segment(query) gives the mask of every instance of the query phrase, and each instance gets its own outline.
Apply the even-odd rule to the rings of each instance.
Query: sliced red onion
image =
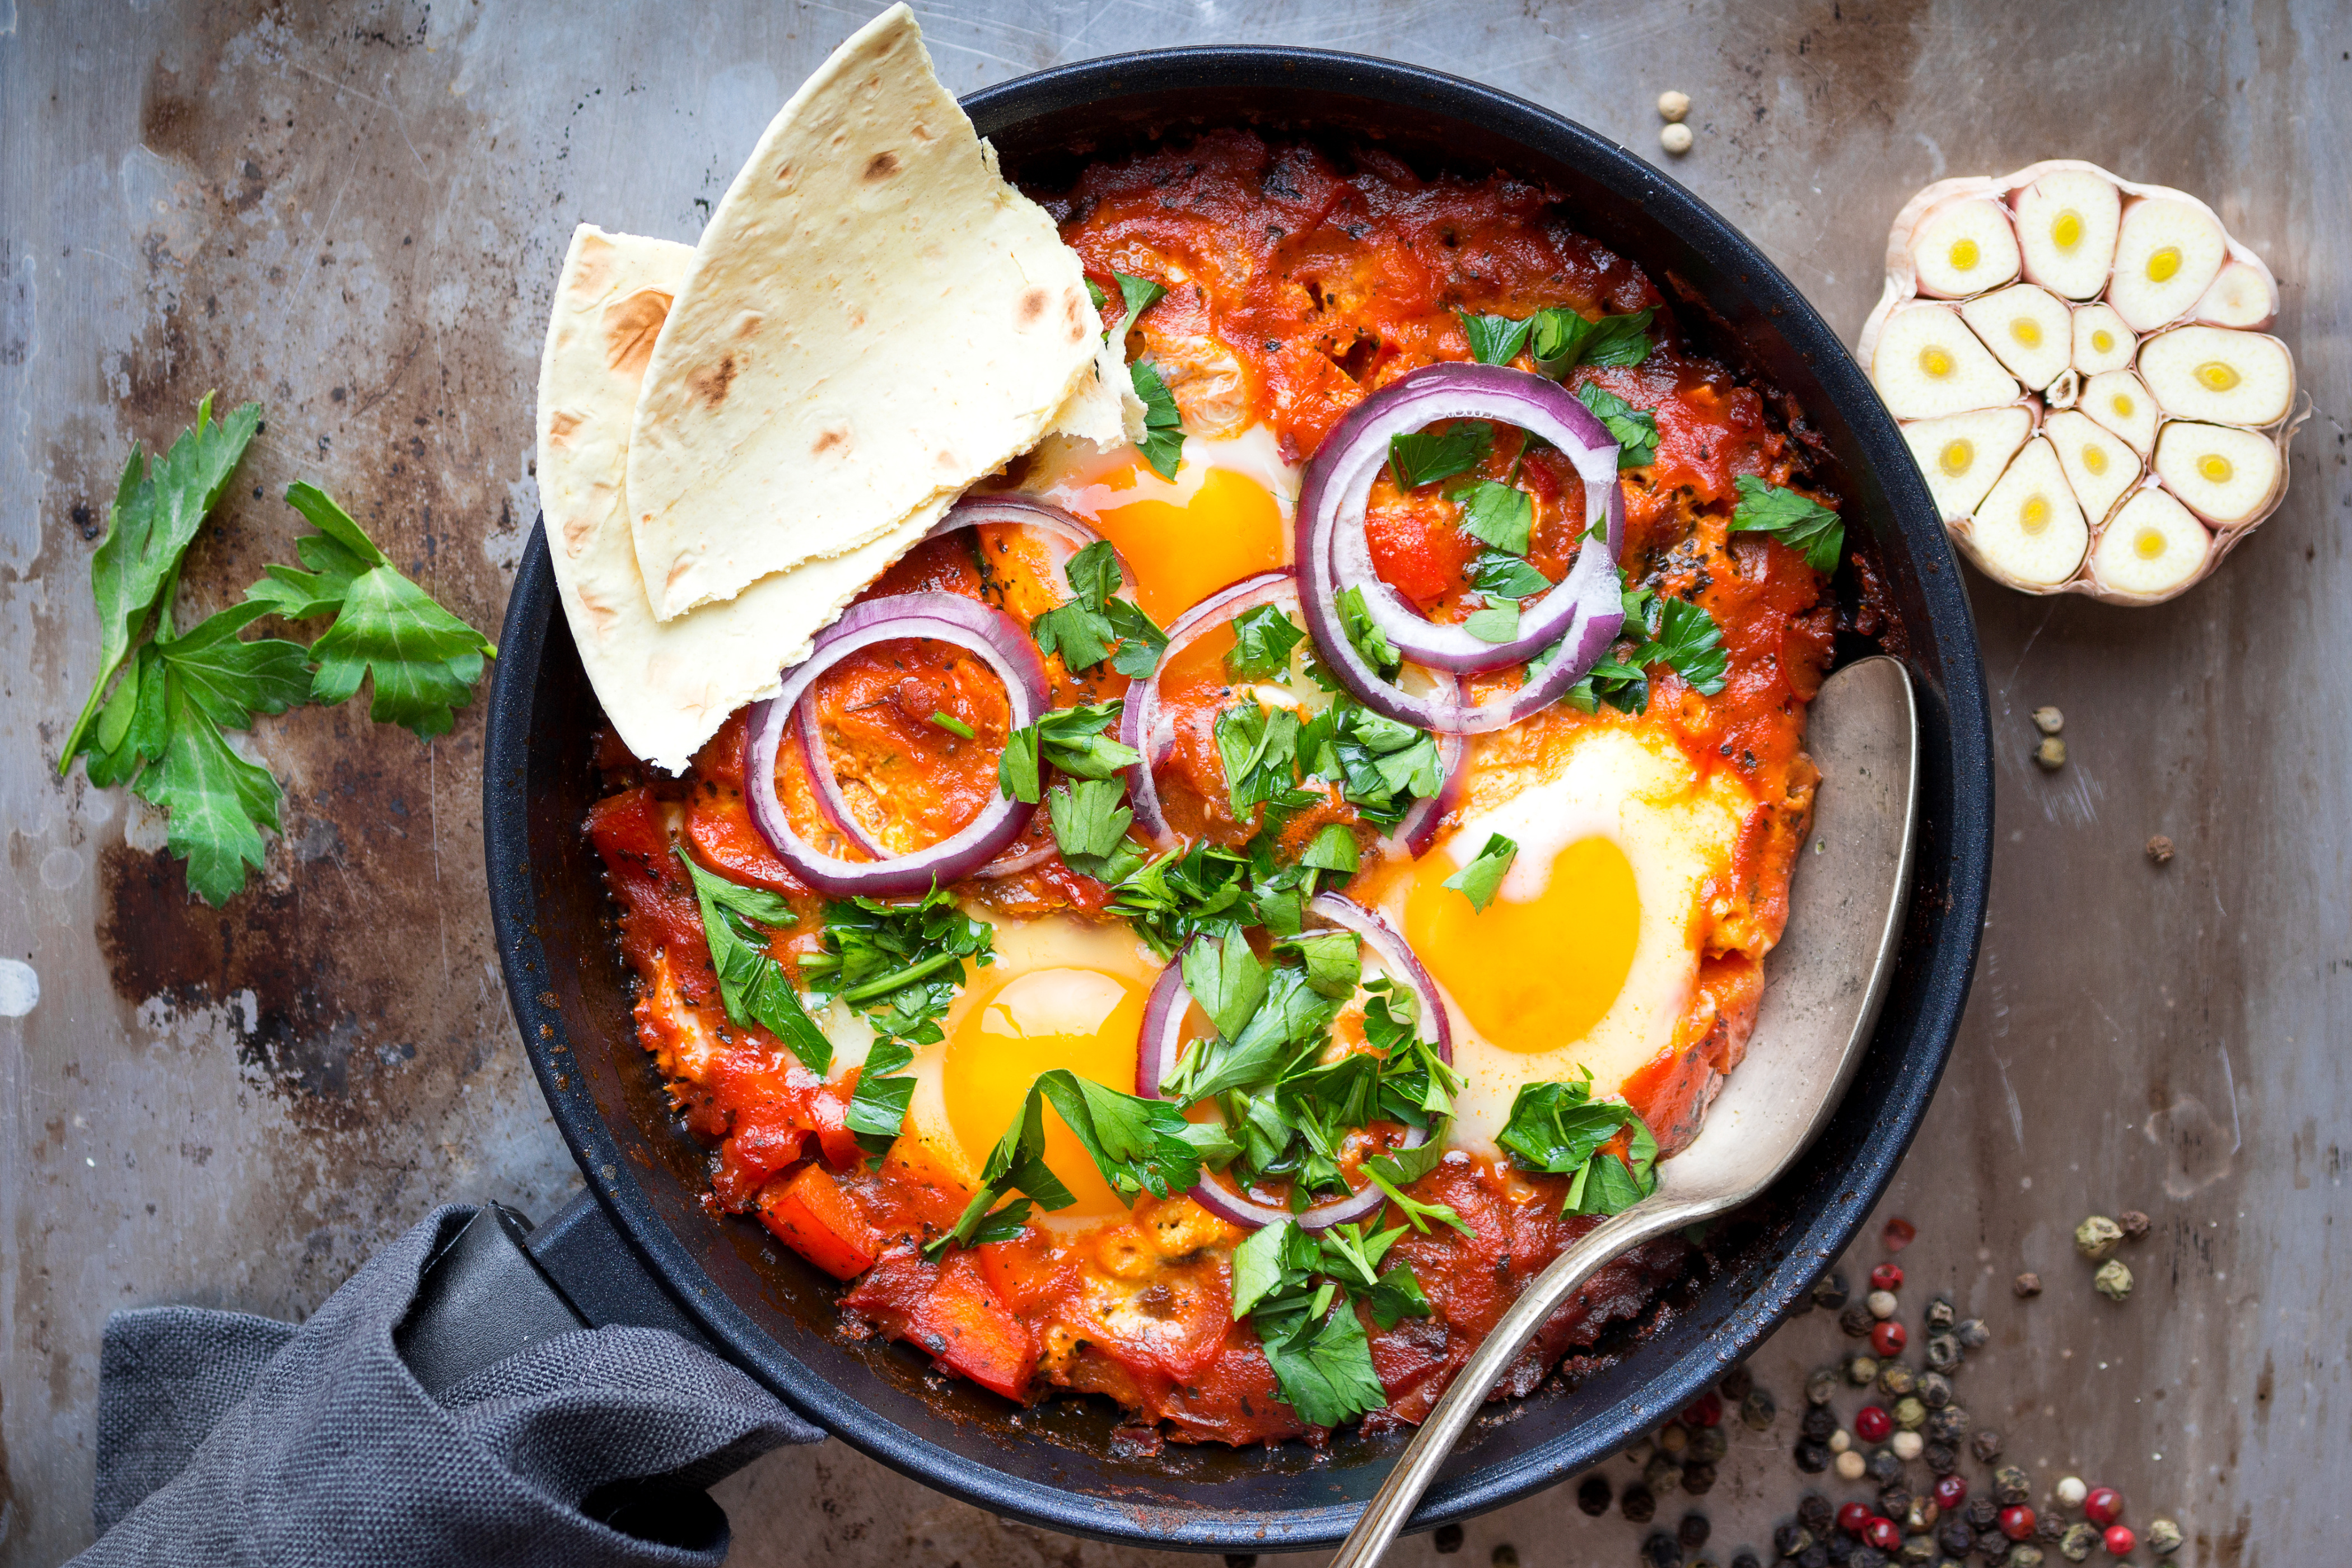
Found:
[[[1052,538],[1058,547],[1053,563],[1058,568],[1079,551],[1103,540],[1104,536],[1068,511],[1034,497],[1010,491],[968,496],[958,501],[925,536],[927,541],[970,527],[984,525],[1016,526],[1034,529]],[[1122,587],[1118,596],[1132,597],[1135,575],[1122,553],[1113,551],[1120,570]]]
[[[1378,914],[1338,894],[1324,893],[1309,902],[1307,912],[1359,935],[1380,970],[1413,990],[1420,1006],[1422,1033],[1442,1061],[1452,1064],[1450,1025],[1433,982],[1400,934]],[[1189,1194],[1202,1206],[1233,1224],[1254,1229],[1292,1218],[1308,1231],[1369,1219],[1387,1202],[1386,1194],[1370,1183],[1345,1196],[1326,1200],[1300,1212],[1260,1202],[1236,1190],[1220,1173],[1205,1171]],[[1184,1052],[1183,1026],[1192,1001],[1182,980],[1181,950],[1162,971],[1147,1001],[1139,1046],[1135,1093],[1145,1099],[1164,1099],[1161,1086]],[[1398,1150],[1416,1148],[1427,1141],[1427,1130],[1407,1127]]]
[[[1297,513],[1297,536],[1302,604],[1318,650],[1354,695],[1377,712],[1422,728],[1479,733],[1504,727],[1555,700],[1601,656],[1622,623],[1615,568],[1624,540],[1624,505],[1616,468],[1617,448],[1596,416],[1550,378],[1500,366],[1447,363],[1416,369],[1356,406],[1328,437],[1308,465]],[[1499,419],[1539,436],[1565,451],[1584,482],[1587,531],[1601,523],[1604,538],[1585,540],[1568,574],[1523,614],[1519,633],[1505,644],[1486,644],[1460,626],[1430,622],[1381,579],[1373,568],[1363,520],[1370,489],[1389,454],[1391,438],[1445,418]],[[1360,588],[1368,613],[1404,659],[1464,674],[1498,668],[1555,650],[1543,669],[1508,697],[1475,708],[1417,699],[1390,682],[1364,660],[1347,637],[1337,603],[1343,587]]]
[[[1444,781],[1436,795],[1416,800],[1382,841],[1390,855],[1415,860],[1427,852],[1445,816],[1454,809],[1461,795],[1465,776],[1466,741],[1458,731],[1438,731],[1433,735],[1444,773]],[[1448,674],[1436,678],[1440,691],[1459,691],[1459,682]]]
[[[813,686],[798,705],[793,725],[818,810],[844,838],[877,861],[890,854],[863,826],[839,787],[837,774],[818,737],[821,732]],[[1024,873],[1056,855],[1058,847],[1050,840],[1022,849],[1016,844],[969,875],[978,879],[997,879]]]
[[[773,849],[808,885],[830,896],[894,896],[922,891],[968,877],[1021,837],[1036,807],[994,795],[970,824],[940,843],[908,854],[857,862],[825,855],[795,834],[775,792],[774,769],[783,732],[801,700],[819,677],[846,656],[882,642],[910,638],[943,641],[963,648],[988,663],[1005,685],[1012,729],[1034,723],[1048,701],[1047,672],[1032,641],[1013,618],[977,601],[944,592],[923,592],[873,600],[854,606],[818,637],[808,658],[785,672],[779,695],[753,707],[747,728],[745,774],[751,822]],[[819,747],[812,769],[822,782],[832,774]]]
[[[1275,571],[1244,579],[1205,598],[1181,616],[1169,629],[1169,639],[1153,674],[1129,686],[1121,717],[1119,741],[1144,758],[1129,769],[1129,802],[1136,824],[1160,848],[1174,848],[1184,841],[1167,823],[1156,786],[1155,772],[1173,751],[1174,731],[1161,721],[1158,700],[1160,675],[1183,649],[1209,629],[1229,623],[1248,610],[1270,604],[1294,614],[1301,607],[1297,582],[1287,571]]]

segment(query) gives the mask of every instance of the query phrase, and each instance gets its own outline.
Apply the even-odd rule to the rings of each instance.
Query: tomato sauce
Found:
[[[1749,1031],[1816,779],[1801,748],[1803,713],[1829,662],[1832,626],[1822,576],[1780,542],[1727,529],[1739,476],[1792,483],[1792,455],[1755,390],[1683,342],[1669,305],[1638,268],[1573,230],[1548,192],[1507,177],[1425,179],[1375,147],[1347,154],[1219,130],[1191,143],[1089,168],[1068,192],[1042,197],[1117,313],[1116,270],[1168,281],[1171,292],[1137,330],[1192,424],[1269,425],[1288,461],[1308,458],[1347,410],[1415,366],[1470,357],[1459,313],[1655,312],[1655,348],[1641,366],[1574,372],[1655,416],[1656,457],[1625,474],[1628,580],[1706,605],[1722,631],[1730,674],[1713,697],[1654,666],[1645,721],[1668,726],[1695,767],[1734,770],[1757,801],[1709,903],[1720,941],[1702,955],[1696,997],[1671,1043],[1625,1089],[1668,1150],[1686,1140]],[[770,946],[789,976],[817,946],[823,907],[753,828],[743,788],[744,717],[737,715],[678,780],[661,777],[609,743],[599,751],[610,789],[585,824],[620,910],[620,948],[640,980],[635,1021],[688,1129],[711,1149],[711,1209],[754,1215],[817,1267],[845,1280],[844,1331],[902,1338],[979,1384],[1024,1402],[1055,1388],[1110,1397],[1127,1409],[1137,1442],[1322,1440],[1284,1401],[1252,1329],[1232,1321],[1229,1253],[1244,1234],[1184,1197],[1139,1199],[1128,1216],[1077,1234],[1044,1227],[927,1261],[919,1244],[950,1228],[971,1194],[911,1137],[869,1162],[843,1123],[856,1076],[821,1082],[764,1031],[726,1018],[680,851],[724,877],[782,895],[796,919]],[[812,700],[822,751],[859,826],[895,853],[939,841],[971,819],[987,799],[1010,721],[1003,688],[967,653],[907,641],[866,649],[817,681]],[[1418,1421],[1530,1278],[1598,1220],[1560,1215],[1564,1181],[1454,1152],[1410,1193],[1454,1207],[1470,1234],[1438,1225],[1399,1240],[1433,1312],[1370,1334],[1374,1366],[1392,1403],[1371,1425]],[[1440,489],[1403,491],[1383,476],[1367,513],[1374,565],[1383,580],[1433,618],[1458,616],[1479,545]],[[983,599],[1026,623],[1064,598],[1056,557],[1020,529],[981,528],[924,543],[866,595],[941,590]],[[1176,827],[1221,843],[1249,837],[1227,803],[1213,721],[1233,691],[1213,637],[1161,679],[1177,746],[1158,774]],[[1638,1312],[1688,1257],[1673,1239],[1614,1261],[1546,1324],[1496,1394],[1526,1394],[1572,1348]],[[1503,429],[1470,478],[1513,479],[1536,498],[1529,562],[1557,581],[1579,549],[1584,487],[1562,456]],[[964,882],[958,894],[1011,915],[1102,912],[1110,889],[1062,863],[1042,810],[1018,846],[1043,858],[1019,875]],[[795,727],[778,759],[778,796],[795,830],[822,847],[856,857],[816,799]],[[1128,681],[1106,664],[1079,679],[1048,658],[1056,706],[1121,696]],[[1356,814],[1335,792],[1286,830],[1297,842]],[[1575,726],[1633,721],[1560,706],[1527,722]]]

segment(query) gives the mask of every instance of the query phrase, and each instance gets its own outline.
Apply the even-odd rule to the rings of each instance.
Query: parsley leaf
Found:
[[[1119,641],[1111,661],[1114,669],[1136,680],[1147,678],[1155,671],[1168,641],[1167,635],[1139,606],[1130,600],[1111,598],[1104,605],[1105,614]]]
[[[740,1027],[758,1022],[783,1043],[811,1071],[822,1077],[831,1069],[831,1042],[810,1016],[779,963],[766,952],[767,942],[750,928],[751,921],[779,927],[793,923],[793,914],[783,900],[772,892],[739,885],[707,870],[678,847],[673,850],[688,870],[696,892],[707,942],[727,1016]]]
[[[1661,602],[1661,621],[1652,638],[1635,656],[1638,663],[1665,662],[1700,695],[1717,695],[1726,688],[1727,673],[1727,653],[1723,645],[1720,630],[1710,613],[1701,605],[1670,596]]]
[[[992,928],[963,914],[945,889],[936,889],[913,903],[889,903],[863,897],[830,902],[825,908],[822,952],[801,960],[799,967],[813,996],[821,992],[859,1011],[875,1029],[878,1040],[931,1044],[944,1037],[938,1022],[963,986],[965,961],[981,967],[993,963]],[[897,1068],[878,1068],[870,1055],[866,1074],[895,1072]]]
[[[1264,1352],[1284,1395],[1307,1424],[1328,1427],[1384,1406],[1389,1399],[1373,1366],[1365,1331],[1351,1303],[1343,1299],[1327,1314],[1314,1304],[1271,1322],[1256,1318]]]
[[[1292,1222],[1286,1220],[1258,1228],[1235,1247],[1232,1255],[1231,1309],[1234,1321],[1247,1316],[1259,1301],[1279,1291],[1284,1284],[1286,1243],[1293,1229]]]
[[[1397,488],[1408,490],[1473,469],[1484,459],[1491,447],[1494,428],[1486,420],[1462,419],[1442,433],[1422,431],[1402,433],[1391,437],[1390,461]]]
[[[1843,526],[1838,514],[1801,492],[1769,484],[1754,475],[1740,475],[1734,479],[1739,497],[1729,524],[1729,531],[1759,531],[1778,539],[1801,553],[1814,571],[1833,572],[1836,568],[1843,546]]]
[[[1074,674],[1102,663],[1110,655],[1112,637],[1107,616],[1073,599],[1038,615],[1032,623],[1032,635],[1042,653],[1060,655],[1066,668]]]
[[[1188,848],[1154,858],[1122,880],[1114,890],[1110,911],[1127,921],[1164,960],[1196,935],[1223,933],[1237,928],[1252,910],[1252,866],[1247,857],[1197,840]]]
[[[189,888],[216,908],[244,887],[247,867],[257,869],[265,863],[259,829],[278,830],[280,787],[270,772],[238,756],[184,684],[165,668],[163,677],[167,736],[156,764],[139,774],[136,793],[168,814],[167,848],[186,862]]]
[[[1460,527],[1474,537],[1497,550],[1522,557],[1528,552],[1534,519],[1533,496],[1509,484],[1493,480],[1475,480],[1455,487],[1447,493],[1462,506]]]
[[[1545,593],[1555,584],[1520,555],[1496,549],[1481,552],[1472,564],[1471,584],[1477,591],[1490,598],[1522,600]]]
[[[913,1050],[898,1040],[877,1039],[859,1071],[845,1124],[869,1155],[885,1154],[900,1133],[917,1079],[903,1070],[912,1063]]]
[[[1442,886],[1463,892],[1476,911],[1483,912],[1493,901],[1519,849],[1514,841],[1500,834],[1492,834],[1476,857],[1445,879]]]
[[[1160,373],[1148,362],[1138,360],[1129,366],[1131,384],[1145,410],[1146,437],[1139,448],[1150,467],[1163,479],[1173,480],[1180,467],[1183,437],[1178,408]]]
[[[1355,836],[1344,823],[1332,822],[1321,827],[1301,856],[1299,865],[1311,869],[1327,870],[1352,875],[1360,867],[1360,849]]]
[[[1200,1180],[1202,1150],[1189,1134],[1192,1125],[1173,1103],[1124,1093],[1060,1068],[1041,1075],[1036,1086],[1088,1152],[1107,1184],[1127,1199],[1145,1190],[1160,1198],[1187,1191]]]
[[[1108,882],[1117,882],[1139,865],[1141,858],[1128,844],[1126,836],[1132,822],[1132,812],[1120,805],[1125,786],[1118,780],[1084,780],[1054,787],[1047,800],[1052,829],[1064,861],[1075,871]]]
[[[1622,469],[1644,467],[1654,459],[1658,440],[1654,412],[1637,408],[1594,382],[1575,388],[1575,395],[1601,423],[1620,447],[1619,468]]]
[[[1352,931],[1334,928],[1282,939],[1276,944],[1276,951],[1295,954],[1302,960],[1302,972],[1309,988],[1326,998],[1343,1002],[1353,994],[1361,978],[1360,939]]]
[[[1517,635],[1520,615],[1519,605],[1515,599],[1503,598],[1492,600],[1483,607],[1465,616],[1461,624],[1465,631],[1486,642],[1497,645],[1509,641]]]
[[[1433,1311],[1409,1264],[1400,1262],[1381,1276],[1364,1300],[1377,1327],[1386,1331],[1405,1317],[1430,1317]]]
[[[1267,995],[1270,973],[1244,937],[1236,933],[1222,937],[1203,937],[1188,945],[1181,958],[1181,971],[1186,990],[1223,1037],[1236,1037]]]
[[[1339,595],[1337,602],[1344,631],[1351,646],[1379,675],[1385,677],[1393,676],[1402,667],[1402,657],[1369,613],[1360,586],[1349,586]]]
[[[1044,1162],[1043,1101],[1040,1083],[1032,1084],[1022,1109],[991,1153],[982,1173],[982,1184],[950,1232],[924,1245],[924,1256],[934,1259],[950,1247],[971,1246],[999,1198],[1016,1189],[1050,1212],[1068,1207],[1076,1200]]]
[[[1523,1084],[1497,1142],[1527,1168],[1573,1177],[1564,1202],[1564,1213],[1613,1215],[1654,1191],[1657,1144],[1643,1120],[1623,1101],[1591,1101],[1589,1070],[1581,1081]],[[1629,1131],[1628,1159],[1601,1152],[1621,1131]]]
[[[1106,729],[1121,715],[1123,700],[1112,700],[1047,711],[1034,723],[1011,731],[999,762],[1000,787],[1006,798],[1035,804],[1041,799],[1041,761],[1077,778],[1109,779],[1140,761],[1140,754],[1109,737]]]
[[[1151,280],[1114,270],[1113,276],[1120,289],[1125,313],[1114,334],[1115,340],[1122,342],[1143,311],[1167,294],[1166,286]]]
[[[1235,681],[1255,681],[1287,678],[1292,652],[1305,638],[1305,632],[1278,606],[1265,604],[1245,611],[1232,623],[1236,645],[1223,658],[1228,675]]]
[[[1570,308],[1558,307],[1537,313],[1529,347],[1539,373],[1561,380],[1580,363],[1616,367],[1638,365],[1645,361],[1652,348],[1648,334],[1654,313],[1648,309],[1628,314],[1589,319]]]
[[[1479,364],[1509,365],[1525,345],[1536,324],[1533,318],[1517,321],[1502,316],[1472,314],[1457,311],[1472,357]]]
[[[1213,722],[1213,733],[1224,768],[1231,809],[1236,820],[1246,821],[1257,806],[1280,801],[1294,786],[1297,775],[1297,745],[1301,723],[1297,711],[1285,708],[1268,710],[1251,700],[1222,710]]]
[[[159,604],[168,612],[182,561],[204,520],[225,490],[261,419],[259,404],[243,405],[217,425],[211,423],[212,395],[200,401],[195,422],[152,465],[134,443],[109,510],[107,529],[91,558],[91,584],[100,629],[99,669],[86,702],[60,752],[61,774],[81,751],[108,687]]]

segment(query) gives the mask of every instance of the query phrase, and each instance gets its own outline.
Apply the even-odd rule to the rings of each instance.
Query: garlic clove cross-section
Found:
[[[2072,315],[2073,363],[2075,369],[2087,377],[2109,371],[2129,368],[2137,355],[2137,338],[2110,304],[2100,302],[2077,307]]]
[[[2126,443],[2078,411],[2066,411],[2052,415],[2043,424],[2043,432],[2053,447],[2069,484],[2088,520],[2094,523],[2105,520],[2122,496],[2141,478],[2142,467],[2139,456]]]
[[[1921,304],[1888,318],[1873,358],[1871,375],[1885,402],[1899,419],[1934,417],[2013,401],[2021,393],[2017,384],[1950,306]]]
[[[2016,224],[2025,279],[2074,300],[2095,299],[2107,284],[2115,258],[2121,209],[2121,194],[2112,182],[2095,174],[2078,170],[2054,170],[2042,175],[2015,197]]]
[[[2269,325],[2278,310],[2275,283],[2265,270],[2242,258],[2228,261],[2194,308],[2194,320],[2205,324],[2243,330],[2259,330]]]
[[[2134,372],[2126,370],[2101,374],[2086,382],[2076,407],[2125,440],[2144,457],[2153,450],[2159,414],[2157,403]]]
[[[1911,249],[1920,291],[1930,296],[1957,299],[1971,296],[2015,280],[2021,268],[2017,237],[2004,210],[1991,199],[1979,198],[1948,203],[1928,213],[1914,233]]]
[[[2072,357],[2072,324],[2070,309],[2052,292],[2030,283],[2020,283],[1972,300],[1958,307],[1963,319],[2008,370],[2032,391],[2046,388],[2068,369]]]
[[[2186,317],[2217,278],[2227,253],[2227,238],[2218,221],[2202,205],[2163,197],[2136,200],[2122,215],[2113,279],[2106,297],[2128,324],[2140,332],[2151,331]]]
[[[1944,521],[1958,521],[1970,514],[2032,431],[2032,414],[2021,404],[1910,423],[1902,426],[1904,436],[1927,481]]]
[[[2108,523],[2088,564],[2095,583],[2121,597],[2151,601],[2167,596],[2195,578],[2203,569],[2212,546],[2211,537],[2182,503],[2157,485],[2137,489]]]
[[[2165,424],[2157,445],[2154,468],[2163,484],[2198,516],[2216,527],[2235,527],[2261,514],[2273,500],[2284,473],[2276,445],[2267,435],[2227,426],[2178,420]]]
[[[2050,441],[2038,437],[2028,442],[1976,510],[1969,536],[1983,566],[1994,575],[2029,588],[2054,588],[2070,579],[2083,561],[2090,538],[2087,524]]]
[[[2142,345],[2138,358],[2139,375],[2164,411],[2176,417],[2263,427],[2284,418],[2294,401],[2294,375],[2292,359],[2281,341],[2264,334],[2191,324],[2150,339]]]

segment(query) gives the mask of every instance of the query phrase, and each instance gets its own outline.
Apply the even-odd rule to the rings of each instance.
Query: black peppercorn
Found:
[[[2004,1508],[2026,1503],[2031,1496],[2031,1479],[2022,1469],[2012,1466],[2003,1466],[1994,1471],[1993,1485],[1995,1500]]]
[[[1885,1568],[1886,1555],[1877,1549],[1866,1546],[1857,1546],[1849,1559],[1848,1568]]]
[[[1972,1350],[1980,1348],[1990,1342],[1989,1331],[1981,1320],[1971,1318],[1955,1324],[1954,1333],[1963,1349]]]
[[[1980,1535],[1992,1530],[1998,1521],[1999,1506],[1990,1497],[1979,1495],[1968,1502],[1963,1517],[1970,1528]]]
[[[1820,1493],[1807,1491],[1800,1500],[1797,1509],[1798,1521],[1819,1537],[1827,1537],[1834,1522],[1834,1509],[1827,1499]]]
[[[1740,1419],[1750,1430],[1764,1431],[1772,1426],[1777,1415],[1777,1406],[1770,1394],[1760,1386],[1750,1389],[1740,1402]]]
[[[1813,1405],[1824,1405],[1832,1403],[1839,1386],[1840,1373],[1834,1368],[1817,1371],[1807,1379],[1804,1391],[1807,1403]]]
[[[1595,1473],[1586,1477],[1579,1485],[1576,1495],[1579,1507],[1588,1516],[1598,1517],[1606,1513],[1612,1500],[1612,1485],[1601,1474]]]
[[[1726,1404],[1735,1404],[1744,1399],[1754,1385],[1753,1375],[1744,1363],[1732,1367],[1718,1382],[1717,1392]]]
[[[2053,1543],[2062,1542],[2070,1531],[2068,1523],[2053,1510],[2045,1510],[2039,1512],[2033,1539]],[[2096,1544],[2099,1531],[2092,1530],[2093,1543]]]
[[[1839,1422],[1833,1410],[1825,1405],[1813,1405],[1808,1407],[1800,1422],[1799,1430],[1803,1437],[1824,1441],[1839,1428]]]
[[[1931,1370],[1919,1377],[1916,1391],[1923,1405],[1931,1411],[1943,1409],[1949,1405],[1953,1395],[1952,1386],[1948,1377]]]
[[[1762,1568],[1761,1562],[1753,1552],[1744,1550],[1733,1557],[1730,1568]]]
[[[1828,1468],[1831,1458],[1831,1452],[1823,1443],[1811,1439],[1802,1439],[1794,1447],[1793,1458],[1798,1468],[1805,1474],[1820,1474]]]
[[[1656,1531],[1645,1539],[1641,1549],[1641,1559],[1646,1568],[1683,1568],[1684,1552],[1675,1536],[1664,1531]]]
[[[1701,1428],[1692,1434],[1687,1458],[1692,1462],[1713,1464],[1721,1460],[1727,1451],[1727,1438],[1719,1426]]]
[[[1694,1495],[1703,1495],[1711,1490],[1717,1479],[1716,1464],[1706,1461],[1697,1461],[1687,1465],[1684,1469],[1682,1482],[1683,1489]]]
[[[1931,1371],[1948,1373],[1960,1367],[1963,1358],[1960,1343],[1954,1335],[1938,1333],[1929,1338],[1925,1348],[1926,1358]]]
[[[1924,1317],[1924,1322],[1930,1333],[1940,1333],[1952,1328],[1957,1321],[1957,1314],[1954,1303],[1948,1296],[1939,1294],[1929,1300]]]
[[[1520,1561],[1515,1546],[1508,1543],[1498,1543],[1490,1552],[1490,1568],[1520,1568]]]
[[[1840,1328],[1848,1337],[1859,1339],[1869,1338],[1876,1321],[1864,1305],[1856,1304],[1848,1307],[1841,1313],[1839,1321]]]
[[[1620,1507],[1624,1518],[1634,1523],[1646,1523],[1655,1516],[1655,1499],[1647,1488],[1639,1484],[1626,1487],[1620,1498]]]
[[[1849,1289],[1845,1278],[1841,1274],[1832,1272],[1824,1276],[1813,1285],[1810,1298],[1813,1305],[1828,1310],[1836,1310],[1845,1306],[1849,1298]]]
[[[1975,1539],[1974,1531],[1962,1521],[1957,1518],[1948,1518],[1941,1524],[1937,1531],[1937,1542],[1947,1555],[1953,1558],[1964,1557],[1972,1550]]]
[[[1777,1554],[1785,1558],[1793,1558],[1813,1542],[1814,1537],[1799,1523],[1791,1521],[1783,1522],[1775,1529],[1773,1542]]]
[[[1711,1532],[1710,1522],[1705,1514],[1694,1512],[1685,1514],[1677,1528],[1676,1537],[1680,1544],[1685,1548],[1695,1550],[1705,1545]]]
[[[1433,1544],[1439,1554],[1451,1554],[1459,1552],[1464,1544],[1465,1531],[1459,1524],[1447,1524],[1438,1527],[1433,1535]],[[1673,1567],[1679,1568],[1679,1563]]]
[[[1879,1449],[1870,1457],[1867,1465],[1867,1474],[1883,1488],[1898,1479],[1903,1472],[1903,1462],[1889,1449]]]
[[[1818,1542],[1802,1551],[1796,1559],[1797,1568],[1828,1568],[1828,1554],[1825,1547]]]
[[[1822,1543],[1833,1568],[1845,1568],[1857,1544],[1851,1537],[1840,1532],[1827,1537]]]
[[[1884,1517],[1900,1523],[1911,1510],[1913,1494],[1900,1484],[1882,1487],[1878,1500],[1878,1511]]]
[[[1976,1432],[1970,1439],[1970,1450],[1979,1462],[1990,1464],[2000,1456],[2002,1447],[2000,1437],[1996,1430],[1983,1429]]]
[[[1923,1428],[1926,1440],[1942,1442],[1957,1446],[1968,1436],[1969,1415],[1962,1407],[1955,1405],[1932,1411]]]
[[[1908,1364],[1899,1361],[1889,1361],[1882,1364],[1879,1370],[1878,1385],[1882,1392],[1898,1398],[1912,1393],[1916,1385],[1916,1373]]]
[[[1257,1555],[1254,1553],[1229,1552],[1224,1554],[1225,1568],[1255,1568],[1258,1561]]]
[[[1923,1459],[1931,1473],[1939,1477],[1948,1476],[1956,1472],[1958,1467],[1958,1454],[1951,1445],[1941,1443],[1928,1443],[1923,1449]]]

